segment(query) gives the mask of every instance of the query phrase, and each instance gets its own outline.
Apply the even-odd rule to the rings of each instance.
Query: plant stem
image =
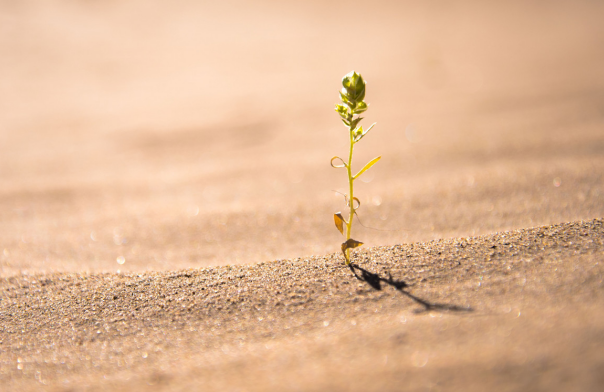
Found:
[[[353,127],[351,126],[349,130],[350,136],[350,146],[348,163],[347,168],[349,184],[349,197],[348,199],[350,207],[350,211],[347,223],[346,230],[346,240],[350,240],[351,236],[352,221],[354,216],[354,205],[353,186],[352,167],[351,169],[353,152],[354,142]],[[346,249],[347,264],[350,264],[350,249]]]

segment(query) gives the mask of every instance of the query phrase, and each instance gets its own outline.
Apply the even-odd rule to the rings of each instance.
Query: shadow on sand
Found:
[[[429,311],[442,311],[465,312],[470,312],[474,310],[470,307],[463,307],[455,305],[439,303],[433,303],[418,297],[405,290],[409,285],[405,282],[401,280],[394,280],[390,274],[388,278],[384,278],[377,274],[366,270],[365,269],[354,264],[350,264],[349,267],[357,279],[365,282],[375,289],[380,291],[382,288],[382,282],[393,287],[401,293],[424,307],[415,311],[417,313],[421,313]]]

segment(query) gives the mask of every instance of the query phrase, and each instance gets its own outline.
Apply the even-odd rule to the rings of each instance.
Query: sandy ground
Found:
[[[482,236],[375,248],[354,254],[357,261],[352,271],[341,264],[341,257],[329,256],[247,265],[136,274],[56,274],[14,277],[2,280],[1,382],[10,390],[112,390],[460,390],[471,391],[496,390],[599,390],[604,382],[604,261],[604,225],[601,219]]]
[[[479,390],[597,390],[603,383],[602,219],[604,210],[604,5],[593,1],[561,2],[323,2],[229,1],[211,5],[185,0],[162,4],[145,2],[0,2],[0,382],[4,390]],[[379,154],[384,158],[356,184],[363,226],[354,227],[354,237],[368,245],[356,255],[359,269],[347,270],[337,252],[342,240],[332,221],[333,213],[344,209],[345,174],[328,166],[331,156],[347,154],[347,134],[333,109],[341,76],[355,68],[368,79],[366,123],[379,123],[354,151],[357,167]]]

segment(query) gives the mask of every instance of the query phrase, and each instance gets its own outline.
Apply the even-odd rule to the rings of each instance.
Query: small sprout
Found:
[[[339,92],[341,103],[335,105],[335,111],[339,114],[344,125],[348,128],[350,139],[349,155],[347,163],[341,157],[336,156],[331,159],[331,166],[335,168],[344,168],[347,170],[349,187],[349,194],[345,195],[346,204],[350,209],[348,219],[346,221],[340,212],[334,213],[334,221],[337,228],[341,234],[346,236],[346,240],[342,245],[342,250],[347,265],[351,263],[350,256],[350,250],[364,244],[351,238],[352,222],[357,209],[360,207],[360,200],[353,195],[353,187],[354,181],[381,159],[381,156],[376,157],[366,164],[356,175],[352,176],[352,158],[354,145],[362,139],[373,127],[375,123],[371,125],[368,129],[364,130],[362,126],[357,127],[363,117],[355,117],[368,110],[368,105],[364,102],[366,87],[366,83],[361,75],[353,71],[345,75],[342,81],[343,89]],[[334,164],[338,159],[342,163]],[[346,230],[346,234],[344,234],[344,226]]]

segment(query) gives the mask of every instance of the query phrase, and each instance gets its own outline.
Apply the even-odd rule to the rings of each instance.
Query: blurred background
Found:
[[[604,3],[597,1],[304,1],[67,1],[0,0],[0,276],[56,271],[134,271],[191,268],[222,264],[249,263],[337,252],[343,239],[333,225],[333,213],[347,208],[340,193],[347,189],[346,172],[329,167],[331,156],[347,154],[348,136],[334,109],[342,76],[354,69],[368,81],[364,124],[379,123],[354,151],[358,169],[377,154],[384,158],[358,181],[355,191],[362,204],[359,214],[363,224],[380,230],[354,226],[353,237],[371,246],[471,235],[604,216]]]

